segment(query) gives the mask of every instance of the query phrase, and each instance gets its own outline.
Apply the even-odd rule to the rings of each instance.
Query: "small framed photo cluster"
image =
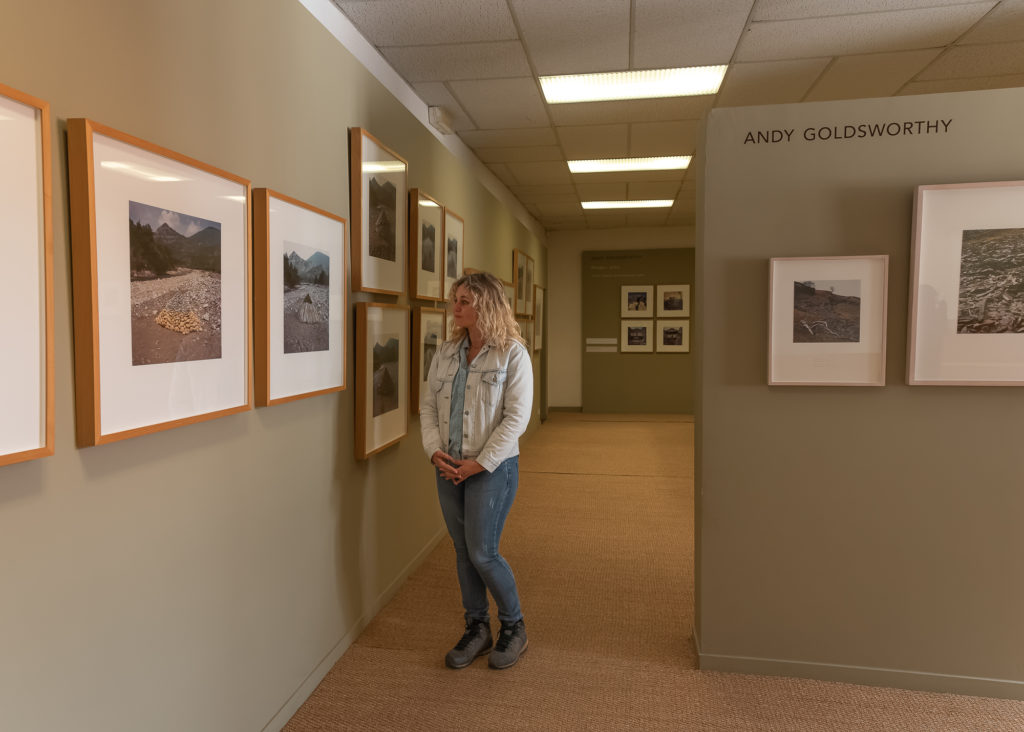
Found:
[[[623,285],[620,289],[620,352],[627,353],[689,353],[690,327],[690,285],[674,285]]]

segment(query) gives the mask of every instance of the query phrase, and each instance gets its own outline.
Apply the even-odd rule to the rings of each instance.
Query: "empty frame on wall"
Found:
[[[363,128],[350,128],[350,201],[352,255],[351,259],[353,291],[400,295],[405,292],[407,244],[408,163]]]
[[[90,120],[69,119],[68,136],[74,311],[77,440],[80,447],[100,444],[222,416],[249,409],[250,254],[249,211],[249,181]]]
[[[4,227],[4,262],[0,270],[0,330],[4,335],[4,355],[0,363],[0,466],[52,455],[54,450],[54,414],[52,208],[51,158],[49,104],[6,86],[0,86],[0,161],[0,219]]]
[[[398,305],[362,302],[357,304],[356,317],[356,366],[355,455],[357,459],[364,459],[396,443],[407,434],[409,420],[410,312],[408,307]]]
[[[265,406],[344,389],[347,339],[346,223],[345,219],[269,189],[260,188],[253,191],[254,227],[254,319],[255,401],[258,406]]]

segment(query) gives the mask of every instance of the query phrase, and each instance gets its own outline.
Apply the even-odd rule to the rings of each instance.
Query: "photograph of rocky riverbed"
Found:
[[[982,229],[964,231],[962,237],[959,289],[957,333],[965,334],[978,333],[1024,333],[1024,229]]]
[[[134,366],[222,358],[221,313],[221,227],[220,223],[136,202],[129,201],[129,237],[132,362]]]
[[[286,248],[291,250],[283,259],[284,288],[283,299],[283,352],[287,354],[330,350],[330,336],[329,332],[330,260],[329,255],[323,251],[286,241]]]

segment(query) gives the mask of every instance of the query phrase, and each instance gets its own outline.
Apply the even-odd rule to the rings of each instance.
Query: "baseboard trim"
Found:
[[[446,530],[442,528],[406,566],[389,586],[385,589],[345,635],[335,644],[295,691],[263,728],[261,732],[279,732],[288,722],[305,702],[330,670],[369,624],[397,593],[406,580],[424,561],[446,534]]]
[[[698,649],[699,668],[703,671],[718,671],[734,673],[792,677],[915,690],[1018,700],[1024,700],[1024,682],[1004,679],[977,677],[904,670],[788,660],[701,653],[696,635],[694,639]]]

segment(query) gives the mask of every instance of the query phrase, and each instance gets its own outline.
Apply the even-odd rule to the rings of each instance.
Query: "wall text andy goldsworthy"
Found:
[[[899,121],[805,127],[796,138],[810,142],[870,138],[896,137],[947,133],[954,119]],[[766,144],[787,143],[793,141],[796,128],[748,130],[743,144]]]

